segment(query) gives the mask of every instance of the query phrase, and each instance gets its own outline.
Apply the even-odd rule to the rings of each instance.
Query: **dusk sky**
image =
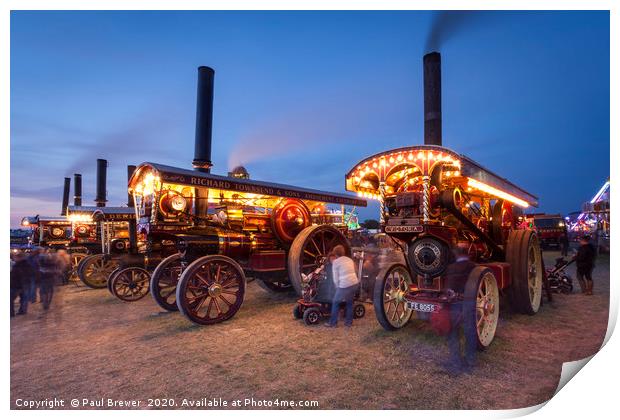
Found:
[[[23,216],[60,214],[63,177],[83,173],[83,204],[94,205],[96,158],[108,159],[108,206],[126,203],[126,165],[149,161],[191,169],[194,142],[197,66],[208,65],[215,69],[213,173],[224,174],[236,164],[244,164],[254,179],[343,192],[345,173],[360,160],[379,151],[423,143],[422,54],[435,47],[442,53],[444,146],[466,155],[541,198],[539,211],[568,213],[579,209],[609,177],[610,146],[609,45],[609,12],[472,12],[453,15],[418,12],[11,12],[11,226],[17,226]],[[375,203],[360,212],[360,219],[379,218]],[[433,22],[441,24],[432,33]]]

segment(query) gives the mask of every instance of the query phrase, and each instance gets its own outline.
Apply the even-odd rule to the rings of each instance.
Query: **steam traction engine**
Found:
[[[128,186],[135,198],[139,248],[147,254],[163,247],[174,247],[180,251],[163,260],[154,271],[151,280],[151,292],[154,299],[162,308],[172,311],[179,309],[187,318],[196,323],[206,325],[228,320],[239,310],[244,298],[247,275],[253,277],[265,287],[275,292],[290,289],[289,276],[296,290],[301,291],[301,285],[295,282],[301,270],[312,270],[321,265],[333,247],[340,244],[349,249],[343,210],[330,211],[325,203],[359,206],[366,206],[366,201],[345,195],[257,181],[230,176],[226,177],[150,163],[139,165]],[[297,275],[291,275],[291,270],[298,271]]]
[[[29,239],[29,245],[34,246],[48,246],[57,249],[64,249],[68,247],[71,241],[71,223],[64,217],[47,217],[38,215],[34,216],[24,217],[21,222],[21,225],[31,229],[31,235]]]
[[[68,218],[77,225],[76,231],[83,225],[93,236],[88,238],[89,242],[90,253],[81,260],[77,268],[77,273],[81,281],[90,288],[102,288],[106,287],[108,276],[119,267],[119,258],[127,253],[129,248],[129,225],[135,222],[133,209],[124,207],[68,206]]]
[[[406,265],[397,264],[386,268],[378,275],[374,293],[374,302],[376,315],[381,325],[388,330],[403,328],[411,318],[413,311],[431,313],[431,318],[436,317],[450,305],[466,299],[477,301],[475,312],[466,315],[465,325],[476,328],[479,346],[487,347],[493,339],[498,319],[500,293],[507,292],[517,312],[535,314],[540,306],[542,290],[542,263],[538,238],[533,230],[517,229],[517,220],[522,208],[538,205],[535,197],[506,180],[485,169],[470,159],[443,147],[427,145],[393,150],[365,159],[346,175],[346,188],[363,196],[372,194],[382,201],[382,228],[401,248],[405,255]],[[443,275],[452,261],[452,249],[457,245],[467,244],[469,258],[477,264],[465,284],[448,286]]]
[[[313,270],[322,264],[333,247],[340,244],[351,250],[345,234],[344,205],[366,206],[366,201],[347,195],[251,180],[243,167],[237,168],[227,176],[211,175],[211,150],[214,70],[203,66],[198,69],[197,106],[194,171],[145,162],[136,169],[129,182],[129,191],[135,203],[138,252],[147,259],[178,251],[160,261],[151,275],[150,293],[159,306],[170,311],[178,310],[194,323],[206,325],[224,321],[235,315],[244,300],[247,275],[253,277],[265,288],[275,291],[289,290],[292,286],[301,294],[301,270]],[[341,205],[339,212],[327,208],[327,203]]]

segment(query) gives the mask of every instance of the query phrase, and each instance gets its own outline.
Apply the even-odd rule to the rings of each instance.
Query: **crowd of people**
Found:
[[[11,317],[27,314],[29,305],[40,302],[45,312],[50,308],[55,286],[67,282],[67,273],[70,268],[70,256],[65,250],[57,250],[36,248],[29,252],[11,252],[10,292],[10,309]],[[19,304],[17,312],[15,312],[16,301],[19,297]]]

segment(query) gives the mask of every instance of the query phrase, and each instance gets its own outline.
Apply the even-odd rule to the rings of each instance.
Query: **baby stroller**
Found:
[[[331,263],[327,263],[322,265],[310,274],[303,276],[307,286],[303,290],[302,298],[298,300],[293,310],[293,315],[295,319],[302,319],[306,325],[316,325],[325,317],[329,317],[331,313],[332,302],[336,289],[332,276]],[[353,313],[356,320],[365,316],[365,307],[359,300],[359,289],[355,298]]]
[[[555,267],[547,269],[546,274],[550,290],[556,293],[570,294],[573,290],[573,279],[565,272],[565,268],[573,262],[574,260],[567,261],[562,257],[556,259]]]

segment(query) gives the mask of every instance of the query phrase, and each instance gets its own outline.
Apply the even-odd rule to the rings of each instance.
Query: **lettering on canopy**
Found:
[[[366,206],[366,202],[355,198],[302,190],[296,190],[275,185],[274,186],[257,184],[246,181],[242,183],[237,181],[211,178],[204,176],[192,176],[176,173],[162,172],[161,177],[162,181],[168,183],[175,183],[208,188],[257,194],[300,199],[305,200],[357,206]]]

